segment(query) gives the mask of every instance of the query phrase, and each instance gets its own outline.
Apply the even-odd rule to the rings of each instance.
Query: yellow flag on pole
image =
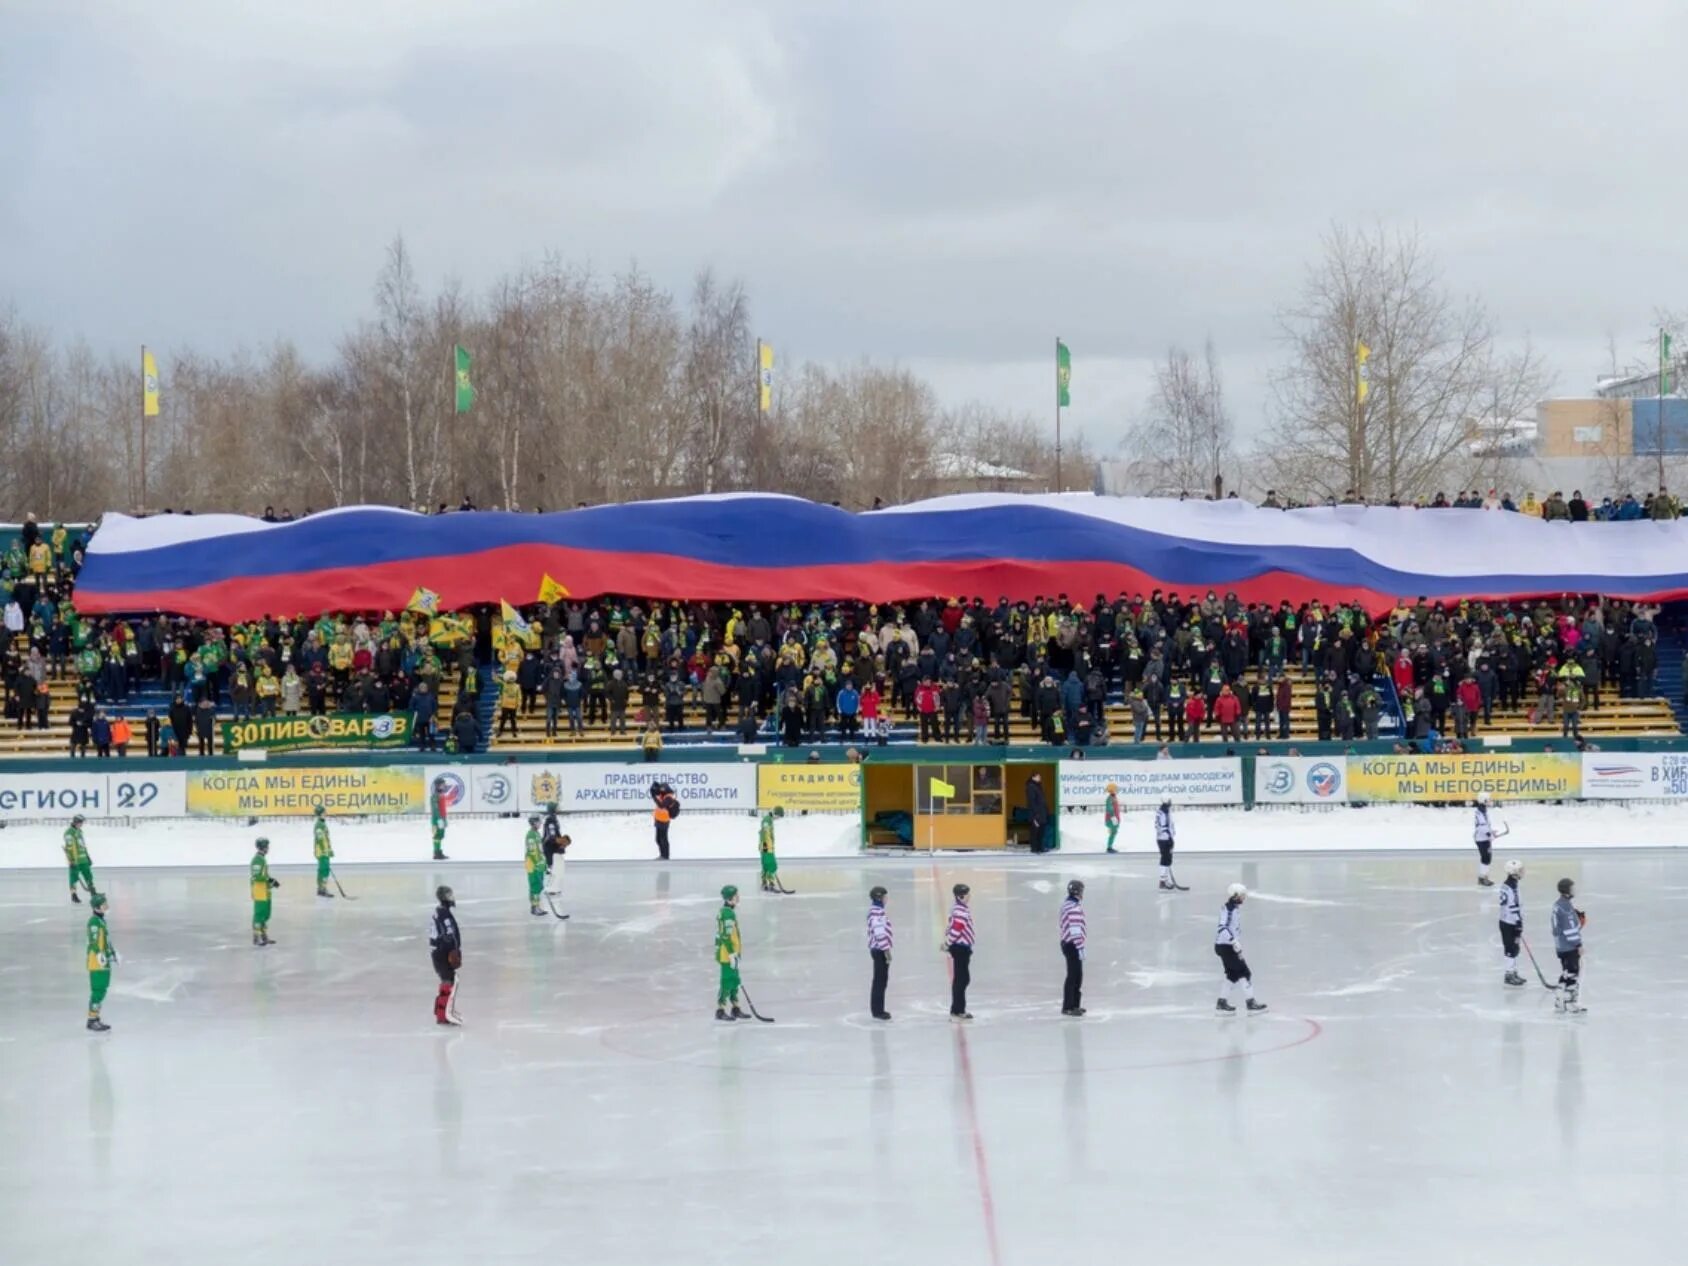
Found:
[[[563,598],[570,597],[570,591],[547,574],[543,574],[536,601],[548,604],[552,604]]]
[[[770,412],[774,361],[774,350],[770,344],[758,340],[759,411],[764,414]]]
[[[1368,363],[1372,350],[1362,341],[1356,340],[1355,351],[1356,383],[1356,399],[1359,404],[1364,404],[1368,398],[1370,389]]]
[[[143,346],[142,358],[143,417],[154,417],[159,415],[160,392],[158,374],[155,355]]]
[[[424,587],[418,587],[414,592],[407,605],[406,610],[421,612],[430,616],[437,615],[440,599],[438,594]]]
[[[930,780],[930,794],[932,798],[941,799],[953,798],[956,794],[954,786],[933,776]]]

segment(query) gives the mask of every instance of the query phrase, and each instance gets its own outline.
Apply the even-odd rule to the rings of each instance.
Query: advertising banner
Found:
[[[1115,782],[1121,806],[1157,805],[1165,798],[1177,804],[1240,804],[1244,800],[1240,758],[1227,758],[1126,761],[1060,761],[1059,766],[1059,807],[1098,806],[1105,802],[1107,783]]]
[[[1338,755],[1329,758],[1313,757],[1261,757],[1256,760],[1254,775],[1254,796],[1258,804],[1313,804],[1346,803],[1349,798],[1346,774],[1346,757]]]
[[[540,810],[553,801],[565,812],[650,812],[649,784],[660,779],[672,786],[684,810],[730,809],[753,810],[756,806],[757,778],[756,765],[739,763],[699,764],[567,764],[550,765],[525,764],[508,769],[518,785],[519,807],[524,813]]]
[[[1485,790],[1501,801],[1574,799],[1580,796],[1582,787],[1582,763],[1579,754],[1533,754],[1469,753],[1444,755],[1351,756],[1346,759],[1348,794],[1351,801],[1467,802]]]
[[[0,773],[0,821],[64,817],[80,813],[91,819],[130,817],[179,817],[184,814],[186,775],[178,771],[154,772],[142,763],[143,773]]]
[[[518,788],[522,775],[521,767],[513,766],[461,765],[430,765],[423,768],[425,787],[430,789],[438,778],[444,780],[444,801],[448,814],[482,813],[491,814],[515,813],[520,805]]]
[[[1665,799],[1688,798],[1688,753],[1584,753],[1581,758],[1583,794],[1588,799]]]
[[[411,765],[378,767],[274,768],[256,765],[238,770],[191,771],[186,774],[186,810],[189,815],[219,817],[308,816],[319,803],[332,815],[423,815],[428,811],[422,766]]]
[[[366,749],[403,747],[411,742],[413,717],[407,713],[346,713],[308,716],[257,717],[221,723],[223,751],[231,753],[247,748],[261,748],[272,751],[344,748]]]
[[[765,764],[757,768],[758,805],[764,809],[782,808],[788,813],[806,812],[856,814],[861,810],[861,766],[851,763],[829,764]]]

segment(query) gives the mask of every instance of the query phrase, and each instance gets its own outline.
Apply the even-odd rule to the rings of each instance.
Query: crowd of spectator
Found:
[[[163,615],[132,619],[82,618],[71,595],[85,540],[61,525],[45,531],[31,519],[0,561],[5,717],[20,730],[46,725],[57,694],[72,696],[70,750],[77,755],[214,753],[220,716],[304,716],[330,712],[411,713],[422,750],[475,751],[484,745],[478,703],[492,691],[499,737],[524,737],[523,720],[542,721],[546,738],[583,735],[590,724],[660,752],[664,733],[693,727],[746,741],[884,743],[898,720],[929,742],[1007,743],[1016,714],[1046,743],[1066,749],[1111,742],[1289,739],[1295,695],[1285,667],[1313,670],[1312,707],[1320,740],[1378,739],[1398,710],[1411,740],[1465,740],[1490,725],[1496,708],[1530,707],[1533,721],[1576,737],[1583,713],[1610,697],[1655,694],[1658,660],[1655,609],[1579,596],[1517,603],[1403,601],[1379,620],[1355,605],[1243,603],[1235,594],[1154,592],[1076,601],[1063,594],[1031,602],[958,598],[878,605],[851,602],[799,605],[651,602],[614,598],[529,606],[524,624],[508,629],[491,609],[449,616],[418,612],[264,619],[230,627]],[[162,684],[169,704],[131,722],[114,712],[138,681]],[[1107,701],[1124,699],[1122,732],[1112,733]],[[442,686],[457,685],[449,713],[441,715]]]
[[[1682,514],[1682,502],[1661,486],[1657,492],[1646,492],[1639,501],[1632,492],[1615,498],[1608,496],[1596,503],[1586,499],[1580,489],[1574,489],[1568,501],[1560,489],[1539,500],[1533,489],[1516,501],[1510,491],[1469,489],[1455,492],[1452,498],[1440,491],[1428,498],[1369,501],[1350,489],[1341,499],[1331,496],[1323,504],[1327,506],[1376,504],[1396,508],[1438,509],[1444,508],[1515,512],[1549,521],[1602,522],[1678,519]],[[1279,497],[1275,490],[1269,490],[1261,504],[1263,508],[1300,509],[1315,504]]]

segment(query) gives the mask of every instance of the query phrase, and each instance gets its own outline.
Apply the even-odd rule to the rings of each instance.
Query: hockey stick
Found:
[[[775,1022],[773,1018],[761,1015],[756,1008],[741,980],[740,985],[740,991],[744,997],[746,1005],[752,1017],[759,1021],[766,1023],[771,1023]]]
[[[457,968],[453,972],[452,990],[448,998],[447,1017],[450,1022],[459,1026],[463,1025],[464,1021],[458,1010],[458,1000],[461,984],[461,969]]]
[[[1188,886],[1182,885],[1177,882],[1175,874],[1169,866],[1168,868],[1168,876],[1174,890],[1183,892],[1190,890]]]
[[[1535,957],[1526,939],[1520,934],[1520,940],[1543,987],[1555,992],[1559,991],[1557,986],[1548,982],[1543,974]]]
[[[773,878],[775,886],[772,890],[784,895],[796,895],[796,890],[791,890],[784,887],[783,882],[776,874]]]
[[[341,898],[348,900],[357,900],[358,898],[349,894],[345,891],[338,878],[331,869],[329,873]]]
[[[552,914],[559,920],[566,920],[570,918],[570,914],[561,913],[557,910],[553,898],[553,894],[549,890],[544,893],[547,904],[550,908]]]

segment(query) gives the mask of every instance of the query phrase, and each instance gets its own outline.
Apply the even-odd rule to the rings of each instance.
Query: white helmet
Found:
[[[1490,794],[1486,789],[1478,793],[1477,799],[1479,804],[1488,805],[1491,800]]]
[[[1246,898],[1248,894],[1246,886],[1241,883],[1232,883],[1227,890],[1227,900],[1241,900]]]
[[[1509,877],[1519,877],[1523,875],[1525,869],[1523,864],[1520,860],[1514,859],[1506,863],[1506,872]]]

